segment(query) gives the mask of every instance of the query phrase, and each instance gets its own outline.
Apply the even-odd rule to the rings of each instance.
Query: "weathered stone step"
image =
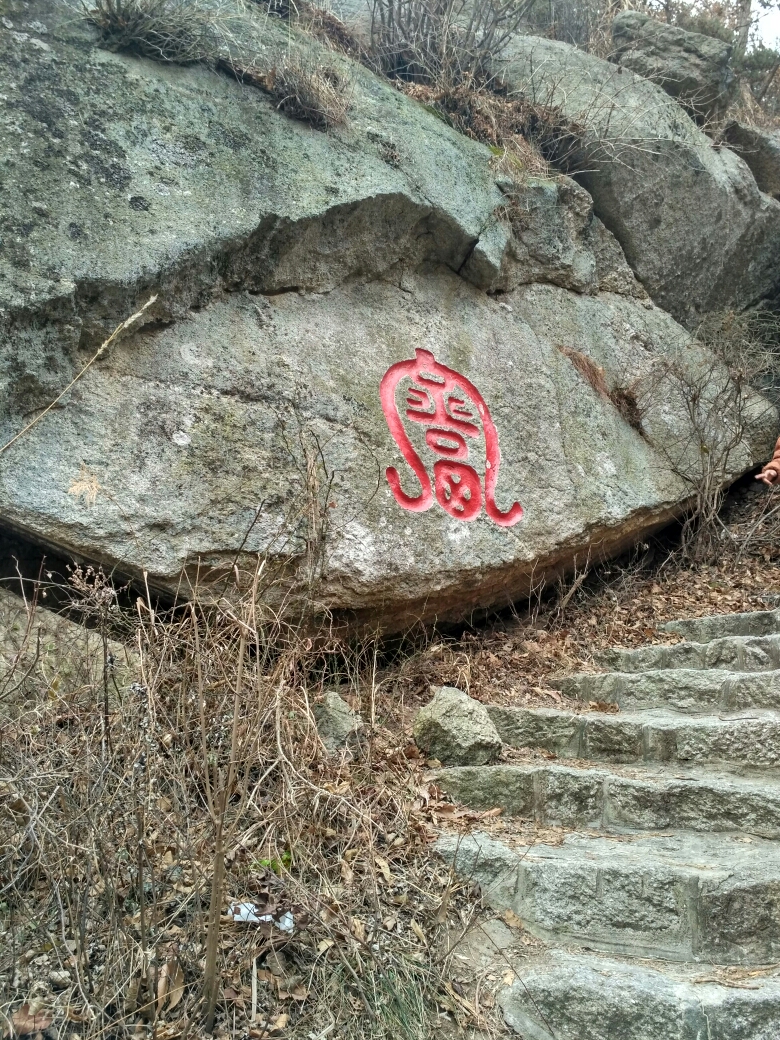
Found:
[[[780,960],[780,845],[775,842],[724,835],[706,836],[686,832],[669,835],[636,835],[626,839],[570,833],[559,847],[542,844],[512,848],[486,835],[442,835],[435,848],[460,876],[478,881],[489,904],[496,910],[511,909],[531,933],[557,944],[581,944],[613,954],[678,961],[702,961],[725,964],[765,964]]]
[[[698,831],[740,831],[780,840],[780,783],[771,778],[747,779],[710,769],[673,769],[665,766],[623,768],[620,772],[563,765],[503,765],[442,768],[435,773],[438,784],[454,798],[476,809],[503,808],[507,813],[546,825],[576,828],[596,828],[607,831],[686,829]]]
[[[682,636],[687,640],[701,643],[728,636],[762,636],[780,633],[780,610],[768,610],[751,612],[715,615],[698,618],[673,621],[660,626],[661,630],[673,632]]]
[[[514,747],[543,748],[561,758],[588,759],[623,763],[634,762],[677,762],[689,764],[723,763],[739,767],[771,767],[780,764],[780,712],[759,709],[726,717],[709,715],[695,716],[663,710],[650,710],[632,713],[576,712],[550,708],[530,709],[487,705],[487,710],[503,742]]]
[[[579,673],[575,675],[555,677],[548,681],[567,696],[586,701],[602,701],[618,704],[623,711],[664,707],[683,712],[727,711],[732,712],[753,708],[780,709],[780,670],[761,672],[737,672],[722,670],[679,669],[660,669],[644,672]]]
[[[728,669],[732,671],[762,672],[780,668],[780,635],[761,636],[729,636],[713,640],[708,643],[687,642],[674,645],[649,645],[634,649],[613,649],[605,651],[597,656],[598,663],[610,670],[624,672],[643,672],[650,670],[674,668],[695,669]]]
[[[508,1025],[526,1040],[777,1040],[780,1035],[780,979],[775,973],[753,974],[746,970],[737,975],[696,967],[633,963],[596,955],[558,951],[533,960],[516,962],[514,983],[499,993],[498,1000]]]

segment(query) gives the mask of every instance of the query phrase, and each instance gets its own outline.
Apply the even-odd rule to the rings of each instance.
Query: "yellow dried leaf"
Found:
[[[416,920],[412,919],[410,926],[412,930],[417,937],[423,944],[427,946],[427,940],[424,932],[422,928]]]
[[[374,858],[376,865],[381,872],[387,884],[392,884],[392,874],[388,862],[376,854]]]
[[[514,911],[510,909],[506,909],[502,915],[506,924],[513,928],[522,929],[523,925],[522,921]]]
[[[169,972],[169,991],[168,1012],[176,1007],[181,1000],[184,994],[184,974],[181,966],[177,958],[173,958],[173,965]]]

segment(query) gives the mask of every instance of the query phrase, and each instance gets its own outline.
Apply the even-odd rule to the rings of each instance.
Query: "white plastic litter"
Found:
[[[275,922],[276,926],[281,930],[285,932],[292,933],[294,929],[294,919],[292,913],[288,911],[281,916],[278,921]]]
[[[260,914],[257,906],[249,901],[232,904],[231,910],[233,921],[243,923],[270,923],[283,932],[292,933],[294,929],[294,919],[291,912],[286,912],[277,920],[270,914]]]

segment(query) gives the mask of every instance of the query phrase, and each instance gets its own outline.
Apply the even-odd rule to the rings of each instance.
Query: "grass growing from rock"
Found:
[[[212,60],[217,43],[214,34],[218,12],[206,5],[188,0],[96,0],[84,6],[87,16],[100,33],[104,44],[110,50],[132,52],[153,60],[186,65]]]
[[[322,130],[345,124],[350,102],[349,84],[346,76],[333,65],[304,50],[282,57],[259,57],[263,48],[253,47],[241,38],[245,33],[250,41],[253,35],[261,37],[263,28],[259,11],[242,10],[235,4],[208,4],[196,0],[98,0],[96,5],[85,8],[87,16],[99,31],[104,46],[111,50],[133,53],[160,62],[184,65],[201,64],[227,74],[270,95],[285,114]],[[314,36],[333,35],[335,19],[327,20],[312,9],[305,24]]]

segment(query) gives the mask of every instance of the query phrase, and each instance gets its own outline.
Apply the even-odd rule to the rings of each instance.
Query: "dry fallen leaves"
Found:
[[[53,1020],[52,1014],[42,1008],[36,1009],[34,1005],[28,1002],[22,1005],[11,1017],[11,1024],[15,1035],[19,1037],[38,1033],[50,1027]]]
[[[171,1011],[178,1005],[184,995],[184,974],[176,954],[171,953],[161,967],[158,977],[157,990],[157,1012],[161,1012],[167,1003],[167,1010]]]

